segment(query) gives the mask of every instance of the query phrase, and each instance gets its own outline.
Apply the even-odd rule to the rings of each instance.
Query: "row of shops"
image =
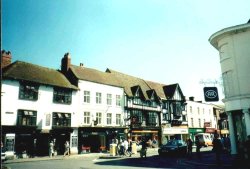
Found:
[[[96,152],[105,151],[109,150],[109,146],[116,137],[118,140],[131,138],[134,141],[139,141],[143,138],[147,140],[155,140],[157,143],[157,145],[164,144],[169,140],[174,138],[177,139],[186,140],[190,137],[194,141],[194,136],[199,133],[208,133],[213,134],[216,130],[212,128],[188,128],[185,126],[170,127],[164,126],[160,129],[140,129],[130,130],[127,128],[103,128],[99,127],[65,128],[58,128],[50,130],[39,130],[35,128],[22,128],[18,127],[2,126],[2,138],[4,145],[4,149],[6,150],[6,154],[19,156],[25,153],[30,157],[35,156],[47,156],[49,152],[49,144],[52,140],[54,144],[54,149],[58,155],[62,155],[64,152],[64,143],[69,140],[70,144],[70,150],[72,154],[75,154],[89,152]],[[216,131],[224,134],[228,134],[228,130],[222,130],[220,131]]]

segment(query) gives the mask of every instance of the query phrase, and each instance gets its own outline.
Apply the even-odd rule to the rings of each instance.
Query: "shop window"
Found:
[[[53,112],[53,126],[60,127],[70,127],[71,125],[71,114],[69,113],[65,113]]]
[[[22,126],[36,126],[36,121],[37,113],[36,111],[24,110],[18,110],[18,118],[17,125]]]
[[[53,99],[54,103],[70,104],[71,104],[72,96],[72,90],[63,88],[54,88]]]
[[[38,98],[38,90],[39,86],[38,85],[26,82],[20,82],[19,93],[19,99],[30,100],[37,100]]]

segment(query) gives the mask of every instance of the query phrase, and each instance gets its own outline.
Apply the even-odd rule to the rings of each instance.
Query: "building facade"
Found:
[[[67,52],[61,60],[61,70],[56,70],[29,63],[17,61],[12,63],[10,52],[2,51],[2,57],[6,64],[2,66],[3,77],[1,87],[1,111],[2,139],[5,147],[9,150],[7,152],[18,155],[27,154],[30,156],[40,155],[41,156],[48,155],[49,149],[49,142],[53,141],[55,151],[59,154],[63,154],[65,141],[70,141],[70,153],[81,153],[86,151],[97,152],[105,150],[109,150],[109,146],[115,138],[122,139],[130,138],[134,141],[140,141],[143,137],[147,140],[154,140],[157,142],[156,146],[163,143],[172,138],[181,139],[186,139],[188,135],[187,120],[185,112],[185,98],[178,84],[167,85],[149,81],[128,75],[109,69],[104,72],[88,68],[81,64],[80,66],[72,65],[70,56]]]
[[[248,23],[227,28],[221,30],[213,34],[209,39],[211,45],[215,47],[219,52],[223,83],[225,98],[222,100],[225,104],[225,110],[228,116],[231,144],[231,154],[234,155],[238,154],[243,143],[246,139],[247,135],[250,135],[250,86],[249,88],[250,80],[250,69],[249,65],[250,61],[250,50],[249,46],[250,42],[250,23]]]
[[[48,154],[48,145],[51,140],[56,144],[55,150],[62,154],[64,150],[64,142],[67,140],[72,140],[77,135],[74,131],[77,127],[76,123],[77,119],[74,115],[76,111],[77,95],[76,95],[78,88],[70,83],[64,75],[56,70],[50,69],[24,62],[16,61],[3,68],[1,91],[1,114],[2,140],[7,150],[6,154],[13,155],[14,151],[18,156],[24,153],[31,156],[36,155],[43,155]],[[77,153],[77,146],[71,141],[71,149],[72,153]]]
[[[219,129],[217,124],[218,118],[216,114],[216,110],[214,105],[212,104],[204,103],[201,101],[196,101],[195,102],[194,97],[188,97],[190,98],[186,100],[187,105],[186,108],[188,123],[189,135],[192,140],[194,140],[196,134],[201,133],[209,133],[213,138],[213,134],[216,132],[220,133],[219,132]]]

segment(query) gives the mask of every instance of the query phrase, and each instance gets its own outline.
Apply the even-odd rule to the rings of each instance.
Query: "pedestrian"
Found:
[[[70,156],[70,150],[69,146],[70,148],[69,143],[67,140],[64,145],[65,147],[64,158],[66,154],[67,155]]]
[[[50,141],[49,146],[49,157],[52,158],[54,151],[54,146],[53,141]]]
[[[196,150],[196,154],[198,159],[201,159],[201,155],[200,151],[201,145],[200,140],[198,136],[195,136],[195,140]]]
[[[141,144],[142,146],[140,153],[141,158],[144,157],[146,158],[147,146],[147,144],[145,138],[142,138]]]
[[[247,155],[248,160],[250,160],[250,134],[249,136],[248,134],[247,139],[245,142],[245,144],[244,144]]]
[[[216,158],[216,162],[219,167],[221,165],[221,161],[220,157],[223,149],[223,146],[221,141],[218,137],[218,134],[215,134],[214,137],[212,144],[213,144],[213,151],[215,152]]]
[[[119,154],[123,156],[124,154],[125,156],[125,147],[124,140],[121,139],[120,144],[120,153]]]
[[[131,158],[132,152],[132,140],[130,138],[128,141],[128,152]]]
[[[192,158],[192,147],[193,143],[190,137],[187,141],[187,156],[190,158]]]
[[[127,155],[128,154],[128,150],[129,144],[127,140],[125,138],[124,140],[124,151]]]
[[[228,153],[230,153],[231,145],[229,136],[226,136],[225,138],[224,145],[225,143],[225,148]]]

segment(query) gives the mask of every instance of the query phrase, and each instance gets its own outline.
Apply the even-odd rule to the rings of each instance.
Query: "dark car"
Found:
[[[185,156],[187,152],[187,145],[184,141],[180,140],[170,140],[167,144],[160,146],[160,149],[159,147],[158,152],[160,156],[165,155],[172,155],[181,156]]]

